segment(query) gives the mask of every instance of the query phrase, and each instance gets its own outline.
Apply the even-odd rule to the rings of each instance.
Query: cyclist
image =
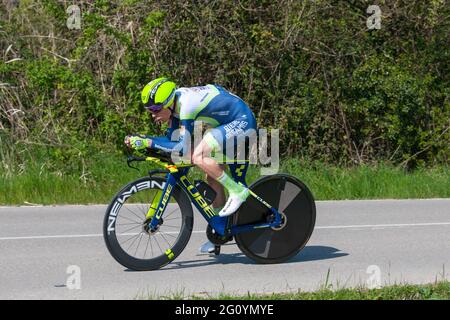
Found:
[[[251,130],[256,130],[256,120],[250,108],[238,97],[218,85],[209,84],[205,86],[177,88],[175,83],[166,78],[157,78],[148,83],[142,90],[141,97],[145,109],[152,113],[153,119],[159,123],[165,122],[169,123],[169,128],[164,137],[154,137],[138,135],[132,135],[126,136],[124,141],[127,146],[139,151],[148,148],[159,149],[168,152],[177,151],[184,155],[188,155],[194,164],[205,172],[207,181],[217,194],[212,206],[220,216],[228,216],[236,212],[249,195],[248,189],[237,183],[225,172],[223,167],[211,156],[212,152],[223,152],[231,141],[235,144],[238,137],[246,134]],[[202,121],[212,127],[192,152],[189,147],[195,121]],[[213,243],[207,242],[201,248],[201,252],[211,252],[215,249]],[[172,140],[172,133],[179,128],[180,136],[177,142]],[[229,196],[225,204],[224,187],[228,190]]]

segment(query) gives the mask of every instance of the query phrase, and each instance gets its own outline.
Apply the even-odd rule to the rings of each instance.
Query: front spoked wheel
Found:
[[[249,232],[240,233],[235,236],[236,242],[241,251],[247,256],[258,263],[281,263],[296,255],[307,243],[314,229],[316,214],[315,203],[312,195],[306,185],[296,178],[285,174],[279,174],[259,179],[249,187],[253,192],[281,213],[283,223],[277,228],[256,229]],[[239,225],[260,222],[267,222],[274,217],[270,210],[253,197],[249,197],[236,214],[235,223]]]
[[[109,251],[116,261],[129,269],[142,271],[159,269],[172,261],[183,251],[189,240],[193,226],[193,212],[188,198],[178,185],[173,189],[171,197],[156,231],[150,232],[146,226],[150,220],[149,215],[150,207],[155,204],[161,195],[166,182],[165,178],[159,177],[146,177],[137,180],[124,187],[115,197],[107,209],[104,220],[103,231],[105,242]]]

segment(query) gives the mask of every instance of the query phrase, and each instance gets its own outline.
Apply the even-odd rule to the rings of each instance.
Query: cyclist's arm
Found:
[[[181,123],[180,135],[178,141],[172,141],[168,136],[162,137],[148,137],[152,139],[151,148],[162,150],[168,152],[179,152],[180,155],[184,155],[189,153],[190,140],[193,130],[193,126],[194,120],[182,120]]]
[[[156,149],[157,150],[161,150],[167,152],[172,152],[177,144],[178,144],[178,141],[171,141],[167,136],[164,136],[160,137],[147,137],[152,140],[150,148]]]
[[[149,148],[157,150],[161,150],[165,152],[171,152],[175,150],[181,149],[179,139],[177,142],[175,135],[173,138],[172,136],[175,130],[179,129],[180,121],[178,118],[173,117],[171,121],[171,125],[166,131],[164,136],[130,135],[125,138],[125,144],[137,150],[145,148]]]
[[[152,140],[150,147],[157,150],[161,150],[166,152],[170,152],[174,150],[175,146],[177,145],[179,141],[174,140],[173,142],[172,139],[172,135],[175,130],[179,129],[180,122],[178,118],[174,117],[171,120],[171,124],[169,128],[165,131],[165,136],[160,136],[156,137],[148,136],[148,138]]]
[[[166,132],[166,136],[160,137],[147,137],[152,140],[152,142],[150,147],[155,149],[160,150],[167,152],[179,152],[180,156],[188,153],[190,144],[190,138],[192,134],[194,125],[194,120],[189,119],[187,120],[181,120],[181,121],[175,118],[176,120],[172,122],[171,126]],[[180,129],[180,135],[178,141],[172,141],[172,134],[176,129]],[[181,128],[178,126],[181,122]]]
[[[172,137],[172,135],[175,130],[180,128],[180,120],[177,118],[172,116],[171,123],[170,127],[166,130],[165,135],[170,141]]]

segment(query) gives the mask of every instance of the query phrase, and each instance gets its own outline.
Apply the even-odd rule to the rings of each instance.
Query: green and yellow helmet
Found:
[[[143,89],[141,93],[141,99],[146,109],[156,112],[168,107],[174,102],[175,96],[176,84],[167,78],[162,77],[153,80],[146,85]]]

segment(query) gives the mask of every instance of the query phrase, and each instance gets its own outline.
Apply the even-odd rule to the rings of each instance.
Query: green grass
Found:
[[[47,159],[45,154],[35,155],[32,160],[23,161],[18,165],[11,165],[3,159],[0,169],[0,205],[47,204],[71,204],[108,203],[116,192],[125,184],[139,177],[144,176],[150,167],[147,163],[138,164],[140,172],[126,167],[125,157],[108,153],[98,153],[87,158],[73,158],[58,162]],[[285,172],[295,175],[309,186],[317,200],[343,199],[418,198],[445,198],[450,197],[450,169],[446,166],[417,170],[408,173],[401,169],[384,164],[346,168],[327,165],[316,162],[312,163],[302,159],[290,159],[284,162],[279,172]],[[260,170],[256,167],[251,167],[247,176],[247,181],[251,182],[258,178]],[[192,177],[201,177],[201,172],[195,168]]]
[[[421,168],[411,172],[406,172],[405,170],[384,164],[373,165],[371,166],[366,165],[349,168],[345,168],[318,164],[316,165],[312,164],[308,165],[306,161],[296,161],[292,159],[285,162],[283,166],[284,171],[292,174],[300,178],[309,186],[317,199],[324,200],[334,199],[338,200],[343,199],[379,199],[388,198],[397,199],[420,198],[446,198],[450,197],[450,171],[448,166],[441,166],[433,168]]]
[[[220,294],[216,296],[187,296],[181,293],[163,296],[140,296],[139,299],[163,299],[180,300],[184,299],[195,300],[207,300],[211,299],[226,300],[323,300],[450,300],[450,282],[446,281],[441,281],[430,284],[419,285],[405,284],[400,284],[383,287],[379,289],[369,289],[364,287],[340,289],[339,290],[323,289],[313,292],[304,292],[300,291],[291,293],[277,293],[265,295],[256,294],[236,295]]]

